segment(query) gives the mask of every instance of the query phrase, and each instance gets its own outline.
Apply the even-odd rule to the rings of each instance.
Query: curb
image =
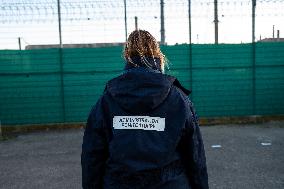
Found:
[[[216,125],[233,124],[249,124],[264,123],[272,121],[284,121],[284,115],[278,115],[276,116],[251,116],[229,117],[219,117],[205,118],[201,118],[200,117],[199,122],[201,126],[212,126]],[[2,125],[2,132],[3,134],[16,133],[24,133],[29,132],[44,131],[55,130],[76,129],[80,129],[84,128],[85,124],[84,122],[78,122],[74,123],[60,123],[44,124],[40,124],[12,125]]]

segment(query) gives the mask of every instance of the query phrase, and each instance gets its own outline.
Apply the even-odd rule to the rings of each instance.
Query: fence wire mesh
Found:
[[[281,31],[284,31],[284,0],[160,0],[26,0],[0,0],[0,116],[1,123],[5,125],[28,124],[64,123],[85,121],[90,108],[96,101],[102,92],[105,84],[108,80],[122,73],[124,62],[122,55],[123,45],[128,34],[137,28],[148,30],[161,44],[161,48],[169,60],[169,68],[166,74],[172,74],[181,80],[182,84],[193,91],[191,97],[200,116],[205,117],[262,115],[284,115],[283,97],[284,85],[284,40],[281,36]]]

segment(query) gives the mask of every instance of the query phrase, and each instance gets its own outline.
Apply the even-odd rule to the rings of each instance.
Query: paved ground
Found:
[[[284,122],[273,122],[259,125],[240,125],[220,126],[202,127],[202,131],[206,149],[210,188],[215,189],[284,189]],[[10,140],[0,142],[0,189],[74,189],[81,188],[80,154],[83,130],[66,130],[64,131],[54,131],[25,134]],[[213,148],[212,145],[221,145],[221,148]],[[271,143],[271,145],[264,146],[260,143]]]

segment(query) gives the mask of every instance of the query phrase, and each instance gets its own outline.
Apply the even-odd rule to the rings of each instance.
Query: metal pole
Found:
[[[189,43],[191,46],[192,42],[192,40],[191,31],[192,33],[191,28],[192,30],[191,25],[191,0],[188,0],[188,11],[189,25]]]
[[[255,43],[255,12],[256,4],[256,0],[252,0],[252,43]]]
[[[23,50],[21,48],[21,38],[19,36],[18,39],[19,50]]]
[[[125,41],[127,41],[128,34],[127,31],[127,7],[126,0],[124,0],[124,15],[125,29]]]
[[[58,14],[58,20],[59,34],[59,43],[61,49],[62,47],[62,39],[61,24],[61,13],[60,4],[60,0],[57,0]]]
[[[61,26],[61,15],[60,4],[60,0],[57,0],[58,12],[58,17],[59,35],[59,56],[60,70],[61,88],[61,94],[62,112],[62,118],[64,123],[66,120],[65,100],[64,82],[63,62],[63,54],[62,56],[63,50],[62,51],[63,46],[62,43]]]
[[[275,37],[274,32],[275,34],[275,27],[274,29],[275,26],[273,24],[273,39]]]
[[[193,78],[192,73],[193,75],[192,64],[192,45],[191,30],[192,26],[191,25],[191,0],[188,0],[188,11],[189,27],[189,63],[190,79],[190,88],[192,91],[193,83]],[[193,98],[192,95],[191,93],[191,98]]]
[[[256,68],[256,55],[255,38],[255,14],[256,4],[256,0],[252,0],[252,81],[252,88],[253,86],[252,93],[252,112],[254,116],[256,113],[255,108],[256,90],[255,84],[256,80],[255,76]]]
[[[164,18],[164,0],[160,0],[160,5],[161,9],[160,7],[161,11],[160,9],[161,13],[161,44],[164,45],[165,43],[165,33]]]
[[[138,18],[139,17],[135,16],[135,30],[138,30]]]
[[[215,44],[218,44],[218,21],[219,23],[218,18],[218,1],[216,0],[214,0],[214,16],[215,30]]]

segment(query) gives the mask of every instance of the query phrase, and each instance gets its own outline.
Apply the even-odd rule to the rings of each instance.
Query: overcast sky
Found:
[[[62,24],[63,44],[77,43],[125,42],[124,12],[124,5],[123,0],[61,0]],[[59,42],[58,33],[57,8],[57,0],[0,0],[0,49],[18,49],[18,37],[21,38],[22,47],[29,44],[55,44]],[[251,0],[218,0],[219,18],[219,43],[249,43],[251,40]],[[160,41],[160,0],[127,0],[127,22],[128,34],[134,29],[134,17],[138,16],[138,28],[150,31]],[[164,0],[165,6],[165,28],[166,42],[169,44],[184,43],[188,43],[188,0]],[[257,41],[260,37],[265,38],[272,37],[272,28],[275,24],[275,31],[280,29],[280,36],[284,36],[284,0],[257,0],[256,15],[256,35]],[[192,42],[201,44],[204,43],[214,43],[214,0],[192,0]]]

